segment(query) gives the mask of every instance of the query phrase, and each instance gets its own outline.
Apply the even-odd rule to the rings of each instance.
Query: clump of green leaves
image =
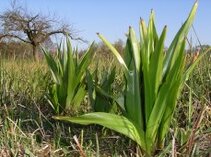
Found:
[[[171,121],[176,105],[177,99],[186,80],[196,64],[202,56],[199,57],[193,64],[186,67],[185,48],[185,38],[193,21],[198,5],[196,1],[187,19],[178,32],[167,51],[164,50],[164,44],[166,35],[167,27],[165,26],[160,36],[158,36],[154,22],[154,14],[152,11],[150,18],[148,27],[142,19],[140,22],[140,41],[136,39],[136,36],[134,31],[130,26],[127,41],[123,58],[119,53],[102,35],[98,34],[100,38],[108,47],[116,57],[120,63],[124,71],[125,85],[124,99],[123,104],[121,104],[123,115],[118,115],[100,112],[90,113],[77,117],[54,117],[57,119],[85,125],[90,124],[98,124],[116,131],[125,135],[136,142],[147,156],[151,156],[158,149],[162,149],[166,134],[169,130]]]
[[[101,74],[101,78],[99,75],[98,68],[91,74],[88,70],[87,72],[87,80],[89,97],[92,108],[95,112],[115,112],[117,108],[116,109],[116,104],[113,91],[112,86],[115,80],[116,68],[114,67],[115,68],[106,69],[102,69],[104,70],[100,72]]]
[[[51,72],[53,80],[53,84],[50,88],[49,97],[50,103],[56,114],[62,113],[63,111],[68,110],[74,110],[78,108],[83,100],[85,96],[86,92],[86,85],[84,80],[85,80],[86,71],[92,60],[94,53],[93,43],[89,48],[83,55],[83,56],[79,58],[79,55],[77,51],[73,51],[70,41],[67,37],[66,43],[66,47],[62,48],[61,44],[60,46],[57,50],[57,54],[56,54],[55,58],[48,52],[45,49],[44,52],[46,60]]]

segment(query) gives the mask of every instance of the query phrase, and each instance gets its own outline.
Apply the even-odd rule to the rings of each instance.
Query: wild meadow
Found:
[[[17,156],[36,156],[40,157],[59,156],[105,157],[109,156],[113,157],[120,156],[124,157],[135,156],[178,157],[194,156],[207,157],[211,155],[211,54],[209,48],[201,49],[199,54],[194,48],[187,51],[190,45],[186,45],[188,32],[192,25],[197,8],[196,2],[187,19],[178,31],[168,48],[165,47],[167,29],[166,25],[160,34],[157,33],[153,10],[151,14],[147,25],[141,18],[140,25],[140,34],[136,34],[131,26],[128,31],[126,43],[122,54],[102,34],[97,34],[109,51],[109,57],[96,50],[93,43],[84,53],[80,54],[71,46],[71,40],[67,38],[63,45],[58,46],[56,54],[44,48],[42,50],[43,58],[39,60],[6,58],[1,56],[0,61],[0,156],[4,157]]]

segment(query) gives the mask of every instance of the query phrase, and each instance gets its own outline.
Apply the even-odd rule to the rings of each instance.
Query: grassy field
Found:
[[[105,128],[96,125],[84,126],[55,121],[52,117],[54,113],[49,103],[47,98],[49,86],[53,83],[45,60],[38,63],[27,60],[13,60],[1,59],[0,78],[0,156],[61,156],[134,156],[141,155],[139,148],[135,143],[124,136]],[[181,156],[186,153],[190,156],[207,156],[211,150],[211,60],[209,53],[195,69],[189,80],[185,85],[180,98],[171,124],[171,128],[168,134],[164,149],[157,154],[161,156],[170,156],[174,154]],[[119,71],[112,86],[114,93],[118,94],[122,89],[124,83],[123,79],[121,69],[116,69]],[[76,113],[71,113],[71,115],[76,115],[88,112],[90,103],[86,95],[81,105]],[[90,67],[94,70],[96,66],[100,69],[108,68],[109,60],[102,59],[98,65],[94,60]],[[99,70],[99,78],[102,78],[103,70]]]

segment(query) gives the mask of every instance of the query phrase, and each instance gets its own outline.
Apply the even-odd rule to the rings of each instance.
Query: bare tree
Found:
[[[73,30],[69,25],[65,24],[61,24],[61,22],[57,21],[55,17],[53,18],[48,17],[50,16],[44,16],[40,14],[42,13],[35,14],[29,13],[26,8],[25,10],[21,7],[14,5],[16,3],[12,3],[11,5],[11,9],[9,9],[4,12],[0,15],[0,25],[2,29],[1,33],[0,34],[0,40],[4,38],[10,38],[17,39],[21,41],[26,43],[31,44],[33,56],[35,60],[38,60],[38,51],[41,44],[50,39],[51,36],[56,34],[60,34],[69,36],[70,38],[80,40],[80,38],[74,38],[73,35]]]

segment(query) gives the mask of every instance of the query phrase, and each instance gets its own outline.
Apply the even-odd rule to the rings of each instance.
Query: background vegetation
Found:
[[[52,82],[47,66],[44,60],[39,63],[33,62],[29,59],[9,59],[1,57],[1,66],[0,73],[1,75],[0,90],[0,154],[12,154],[13,156],[19,154],[30,154],[29,156],[37,155],[44,156],[44,154],[55,156],[79,156],[82,152],[88,156],[113,156],[117,155],[128,156],[134,156],[140,153],[136,144],[124,136],[104,128],[95,125],[89,126],[81,126],[73,124],[68,124],[54,121],[51,116],[55,115],[46,98],[49,86]],[[173,153],[180,155],[188,152],[194,156],[204,156],[210,152],[211,139],[211,75],[210,54],[207,54],[194,71],[182,92],[182,96],[178,102],[178,107],[174,115],[174,119],[171,125],[171,130],[168,134],[168,138],[165,147],[166,150],[161,152],[165,156],[169,156]],[[93,61],[90,67],[92,69],[98,68],[103,69],[108,66],[108,62],[118,65],[113,58],[103,57],[99,53],[95,55],[99,58]],[[114,92],[117,93],[122,90],[123,78],[117,75],[113,84]],[[88,109],[86,104],[89,103],[86,96],[80,110],[85,113]],[[99,69],[99,79],[105,71]],[[188,54],[191,60],[195,54]],[[118,73],[121,74],[120,68]]]

